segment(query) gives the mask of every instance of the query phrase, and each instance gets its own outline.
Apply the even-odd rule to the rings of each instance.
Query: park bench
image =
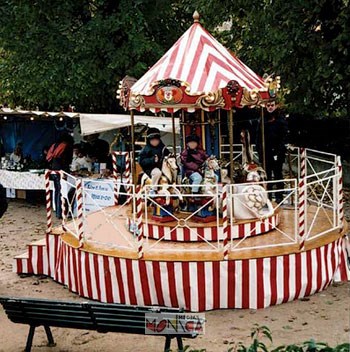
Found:
[[[114,332],[146,335],[145,322],[145,317],[151,313],[159,313],[171,316],[183,312],[183,310],[174,308],[131,306],[120,304],[115,304],[99,303],[91,301],[87,302],[73,302],[39,299],[0,297],[0,302],[3,306],[8,318],[14,323],[26,324],[30,326],[25,352],[31,351],[35,329],[40,326],[44,326],[48,341],[48,346],[55,346],[54,340],[51,332],[50,327],[57,327],[89,330],[93,330],[101,333]],[[164,351],[170,351],[171,341],[174,337],[177,341],[178,350],[183,352],[183,337],[190,338],[194,338],[198,335],[196,331],[189,333],[178,334],[160,333],[152,336],[160,336],[165,337],[165,342]]]

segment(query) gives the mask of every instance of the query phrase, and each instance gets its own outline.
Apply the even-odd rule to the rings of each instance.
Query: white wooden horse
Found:
[[[162,170],[162,175],[159,182],[158,195],[165,196],[166,200],[166,204],[170,204],[171,194],[177,194],[177,195],[181,201],[183,198],[181,192],[177,188],[172,186],[176,183],[179,169],[177,162],[176,156],[174,154],[170,154],[164,157],[162,163],[161,172]],[[152,185],[151,179],[145,172],[141,178],[141,188]]]
[[[217,196],[216,198],[217,190],[217,182],[218,184],[217,176],[215,172],[220,170],[220,165],[218,160],[215,155],[211,155],[205,162],[203,166],[203,179],[201,183],[201,187],[200,190],[201,194],[204,194],[210,197],[211,196],[214,198],[211,204],[208,208],[209,211],[213,211],[217,206]]]
[[[173,184],[175,183],[177,179],[177,175],[179,170],[179,166],[177,164],[176,157],[172,154],[168,154],[170,155],[164,157],[162,163],[161,169],[163,181],[167,181],[168,184]],[[143,187],[146,185],[152,185],[152,182],[150,177],[145,173],[144,173],[141,178],[141,187]]]

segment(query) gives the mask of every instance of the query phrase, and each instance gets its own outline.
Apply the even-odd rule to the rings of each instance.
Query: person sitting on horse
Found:
[[[170,151],[166,147],[162,141],[160,137],[160,133],[159,129],[155,128],[149,128],[147,132],[147,143],[145,147],[141,151],[139,155],[139,163],[144,172],[151,178],[152,184],[154,186],[158,185],[160,179],[162,175],[161,167],[162,163],[164,157],[169,155]],[[157,188],[153,188],[151,193],[155,193],[156,189]]]
[[[185,176],[189,178],[190,182],[194,185],[192,189],[193,193],[199,193],[199,186],[203,179],[202,169],[203,165],[208,158],[208,156],[204,150],[200,148],[199,144],[200,138],[196,135],[190,135],[186,137],[186,149],[182,151],[181,156],[181,161],[184,168]]]

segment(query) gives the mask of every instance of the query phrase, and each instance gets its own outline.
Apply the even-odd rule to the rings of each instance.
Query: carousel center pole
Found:
[[[234,143],[233,136],[233,125],[234,127],[233,118],[233,109],[229,110],[229,138],[230,156],[230,179],[231,183],[234,183],[234,177],[233,179],[234,173],[234,150],[233,141]]]
[[[176,133],[175,122],[175,118],[173,113],[171,113],[172,122],[172,126],[173,142],[173,153],[175,156],[176,158]]]
[[[262,156],[263,168],[266,172],[266,161],[265,144],[265,126],[264,113],[264,109],[262,105],[261,108],[261,140]]]
[[[132,182],[136,187],[137,183],[136,171],[135,144],[135,127],[134,114],[134,110],[131,110],[130,112],[131,124],[131,143],[132,161]]]

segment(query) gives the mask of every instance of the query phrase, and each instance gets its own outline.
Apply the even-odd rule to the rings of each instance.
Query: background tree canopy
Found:
[[[35,108],[56,110],[73,103],[78,111],[111,112],[117,109],[115,93],[119,79],[128,74],[139,77],[167,50],[192,22],[192,13],[196,8],[202,15],[204,25],[249,66],[261,76],[264,72],[281,74],[283,87],[290,91],[285,100],[290,112],[322,116],[349,116],[350,68],[349,64],[350,10],[348,0],[264,0],[260,1],[226,0],[181,0],[177,1],[147,0],[64,0],[58,1],[36,0],[2,0],[0,7],[0,99],[14,106],[21,105],[26,108]],[[233,25],[227,30],[218,32],[218,28],[226,20]]]

